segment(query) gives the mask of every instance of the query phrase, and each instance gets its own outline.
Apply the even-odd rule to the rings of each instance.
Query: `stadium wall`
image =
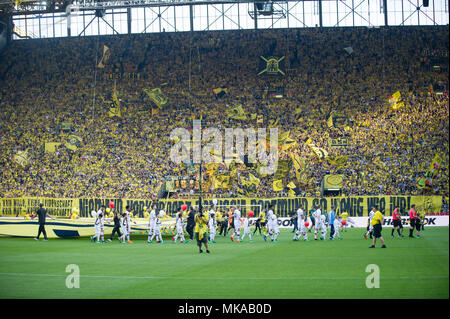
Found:
[[[333,204],[338,212],[347,211],[351,217],[367,216],[372,206],[376,205],[384,215],[391,216],[394,207],[398,205],[402,214],[406,214],[414,203],[417,210],[424,211],[428,214],[433,214],[441,212],[442,206],[442,196],[394,196],[382,195],[377,196],[328,197],[294,197],[272,198],[218,198],[218,205],[243,205],[241,211],[245,213],[251,209],[258,215],[260,208],[267,208],[271,203],[279,217],[287,217],[298,209],[300,205],[307,211],[320,204],[323,211],[329,211]],[[190,206],[199,204],[199,199],[169,199],[161,200],[139,199],[97,198],[78,198],[72,199],[62,198],[21,197],[23,198],[0,198],[0,216],[6,217],[25,216],[37,210],[38,204],[43,203],[49,214],[61,217],[69,217],[73,211],[77,211],[80,217],[89,217],[92,210],[98,210],[102,204],[107,206],[110,201],[114,202],[116,208],[122,212],[128,204],[138,217],[143,217],[145,206],[149,208],[155,203],[159,209],[164,209],[167,214],[172,214],[184,204]],[[201,199],[204,206],[212,205],[212,198]]]

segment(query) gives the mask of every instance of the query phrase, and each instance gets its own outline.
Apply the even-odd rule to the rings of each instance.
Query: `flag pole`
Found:
[[[92,109],[92,120],[94,120],[94,115],[96,94],[96,80],[97,76],[98,60],[98,52],[99,40],[99,36],[97,37],[96,54],[94,70],[94,88]]]

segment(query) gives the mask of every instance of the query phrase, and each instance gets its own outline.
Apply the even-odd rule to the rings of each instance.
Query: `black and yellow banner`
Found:
[[[332,205],[336,207],[338,213],[346,211],[351,216],[368,216],[368,213],[374,205],[386,216],[391,216],[396,205],[398,205],[402,214],[406,214],[414,203],[417,210],[429,213],[441,212],[442,206],[442,196],[376,196],[328,197],[324,198],[320,197],[258,198],[247,197],[237,198],[218,198],[218,205],[253,205],[242,207],[243,213],[251,209],[258,215],[260,207],[267,208],[270,204],[274,205],[274,211],[281,217],[286,217],[298,209],[301,204],[306,212],[319,204],[323,211],[329,211]],[[0,198],[0,216],[22,216],[36,211],[40,202],[44,203],[44,207],[52,216],[68,217],[74,209],[79,211],[79,217],[89,217],[92,210],[98,210],[102,204],[107,206],[110,201],[114,202],[116,208],[122,212],[128,204],[139,217],[143,217],[143,206],[150,207],[155,203],[159,209],[164,209],[167,214],[172,214],[184,204],[191,206],[200,204],[198,199],[162,199],[158,200],[99,198],[60,199],[50,198],[24,197],[20,198]],[[212,198],[201,199],[204,206],[212,205]]]
[[[326,190],[340,190],[343,186],[343,181],[344,175],[325,175],[323,179],[323,188]]]
[[[328,157],[328,153],[325,149],[318,147],[312,142],[311,138],[308,138],[305,142],[313,151],[318,157],[318,158],[322,160]]]
[[[65,143],[65,147],[66,147],[72,151],[76,151],[80,146],[82,142],[82,138],[78,136],[74,135],[70,135],[68,138],[67,142]]]
[[[29,163],[29,157],[28,150],[24,150],[26,151],[17,151],[13,158],[15,162],[22,166],[23,167],[27,166]]]
[[[237,119],[246,120],[247,118],[246,114],[242,106],[243,105],[236,105],[229,108],[228,108],[226,112],[228,117],[235,119]]]
[[[349,143],[349,139],[347,138],[329,138],[329,146],[332,147],[348,147]]]
[[[169,102],[168,97],[163,94],[160,88],[155,88],[151,90],[146,88],[143,89],[143,90],[154,104],[160,108],[164,108],[168,103]]]
[[[260,68],[262,70],[257,74],[259,75],[263,74],[272,75],[285,75],[284,71],[282,70],[284,66],[283,67],[284,58],[286,57],[282,56],[281,58],[271,56],[273,57],[265,58],[264,56],[260,56],[262,65]]]
[[[214,94],[219,98],[223,97],[224,96],[228,93],[228,89],[226,87],[223,87],[219,88],[213,89]]]

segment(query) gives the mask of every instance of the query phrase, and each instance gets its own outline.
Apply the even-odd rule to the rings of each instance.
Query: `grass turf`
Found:
[[[184,244],[174,244],[168,239],[165,244],[146,244],[146,237],[135,238],[133,244],[121,244],[116,241],[105,244],[91,243],[88,238],[72,239],[54,239],[47,242],[24,238],[0,238],[0,298],[247,298],[449,298],[449,227],[432,227],[426,228],[421,239],[408,239],[409,228],[404,231],[405,238],[390,238],[390,229],[384,229],[383,233],[388,249],[381,249],[378,241],[376,249],[369,249],[370,241],[362,238],[363,229],[352,229],[343,234],[343,241],[329,241],[293,242],[291,230],[282,230],[278,243],[266,242],[257,234],[252,244],[246,240],[240,243],[231,242],[229,237],[216,236],[217,244],[211,244],[211,254],[199,254],[195,242]],[[380,288],[368,289],[365,284],[368,274],[365,270],[368,264],[377,264],[380,270]],[[80,288],[66,288],[67,264],[77,264],[80,270]]]

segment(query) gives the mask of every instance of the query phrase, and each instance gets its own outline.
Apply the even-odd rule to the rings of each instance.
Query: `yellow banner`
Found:
[[[151,90],[150,89],[144,88],[143,90],[153,102],[154,104],[160,108],[164,108],[168,103],[169,102],[168,97],[163,94],[160,88],[156,88]]]
[[[243,206],[241,210],[245,212],[251,209],[256,213],[260,213],[260,207],[267,208],[270,204],[274,205],[274,211],[281,217],[288,217],[291,213],[296,211],[300,205],[307,211],[318,205],[322,206],[322,211],[330,211],[332,204],[336,207],[338,213],[346,211],[351,216],[368,216],[368,213],[374,205],[386,216],[391,216],[396,205],[398,205],[402,214],[406,214],[414,203],[417,210],[432,213],[440,212],[442,207],[442,196],[377,196],[328,197],[324,198],[319,197],[259,198],[246,197],[238,198],[217,198],[219,207],[223,205],[252,205],[250,206]],[[114,202],[115,206],[122,213],[127,205],[134,210],[138,217],[143,217],[144,212],[143,206],[151,207],[155,203],[159,209],[164,209],[168,215],[174,214],[184,203],[190,206],[199,205],[199,199],[164,199],[160,200],[128,199],[84,198],[71,199],[63,198],[49,198],[24,197],[20,198],[0,198],[0,216],[22,216],[36,211],[40,202],[44,203],[44,208],[53,216],[68,217],[74,208],[79,211],[79,217],[89,217],[92,210],[98,210],[102,204],[107,206],[110,201]],[[212,205],[213,197],[201,199],[204,206]]]
[[[109,60],[111,52],[109,47],[105,45],[103,47],[103,53],[101,58],[97,66],[99,68],[105,68],[105,63]]]
[[[69,135],[67,142],[65,143],[65,147],[73,151],[76,151],[81,144],[82,142],[82,138],[78,136],[74,135]]]
[[[56,147],[57,147],[62,144],[58,142],[46,142],[45,145],[45,152],[48,153],[54,153],[56,151]]]
[[[279,180],[273,181],[273,191],[276,192],[282,191],[284,189],[283,182],[281,179]]]
[[[307,138],[309,139],[304,143],[308,145],[321,160],[328,157],[328,153],[325,149],[315,146],[316,145],[312,142],[311,138]]]
[[[26,151],[17,151],[17,152],[14,156],[14,161],[19,164],[23,167],[27,166],[29,163],[29,159],[28,150],[24,150]]]

